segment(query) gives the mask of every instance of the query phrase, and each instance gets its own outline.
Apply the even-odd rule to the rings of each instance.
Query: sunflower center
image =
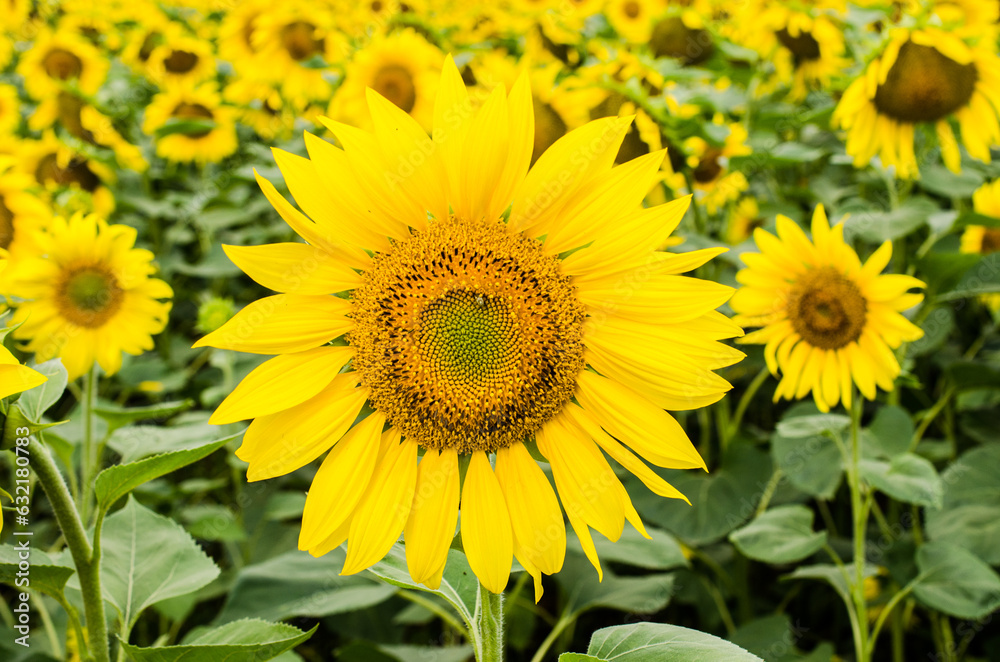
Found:
[[[788,317],[794,329],[806,342],[821,349],[832,350],[846,346],[860,338],[867,316],[867,302],[856,284],[833,267],[823,267],[810,271],[800,278],[789,296]]]
[[[73,157],[64,169],[58,162],[57,154],[48,154],[41,158],[35,170],[35,176],[38,182],[42,184],[50,181],[60,186],[68,186],[76,183],[82,189],[89,192],[95,191],[100,184],[100,179],[88,166],[86,159],[79,157]]]
[[[978,77],[978,73],[974,64],[962,65],[947,57],[932,47],[906,42],[900,49],[897,59],[890,69],[883,84],[879,85],[876,91],[874,102],[879,111],[897,120],[910,123],[938,121],[966,105],[972,97]]]
[[[56,304],[62,316],[73,324],[88,328],[95,328],[104,325],[121,307],[124,293],[116,276],[104,266],[87,266],[69,271],[56,288]]]
[[[804,31],[800,31],[798,35],[793,36],[785,27],[775,32],[775,34],[780,43],[792,53],[796,64],[800,64],[805,61],[816,60],[821,57],[821,52],[819,42],[813,37],[811,33]]]
[[[981,252],[984,254],[988,254],[1000,251],[1000,228],[986,228],[983,233],[981,245]]]
[[[631,19],[635,19],[641,14],[641,7],[637,1],[629,0],[624,3],[622,9],[624,14]]]
[[[397,65],[389,65],[380,68],[374,77],[371,87],[408,114],[415,106],[416,98],[416,87],[411,72],[404,67]]]
[[[281,33],[282,44],[292,59],[296,61],[302,61],[310,58],[322,52],[324,45],[323,40],[315,37],[316,28],[313,24],[303,21],[296,21],[283,27]]]
[[[697,166],[693,172],[693,177],[696,182],[703,184],[707,184],[712,182],[717,179],[724,169],[721,159],[723,153],[721,149],[714,147],[710,147],[700,159]]]
[[[79,77],[82,72],[83,66],[82,60],[75,54],[67,50],[58,48],[50,51],[44,57],[43,65],[46,72],[51,78],[62,80],[66,80]]]
[[[672,16],[656,23],[653,29],[650,40],[650,47],[655,57],[668,57],[680,59],[684,65],[700,64],[710,57],[714,49],[711,38],[708,32],[702,29],[692,29],[687,27],[679,16]]]
[[[376,257],[363,285],[352,293],[355,328],[347,340],[356,350],[354,366],[373,403],[403,434],[430,448],[454,448],[464,453],[476,450],[494,451],[529,437],[562,408],[572,395],[583,361],[583,324],[585,313],[568,278],[560,273],[557,259],[543,254],[537,241],[509,235],[503,223],[468,223],[452,218],[436,222]]]
[[[183,50],[172,50],[170,54],[164,61],[164,66],[167,71],[174,74],[184,74],[189,72],[195,68],[199,61],[199,57],[197,54]]]
[[[214,116],[211,110],[200,104],[181,103],[175,107],[171,115],[176,118],[193,120],[202,119],[213,120]],[[211,129],[205,129],[196,131],[187,132],[183,134],[189,138],[202,138],[211,133]]]
[[[13,241],[14,235],[14,227],[13,223],[14,217],[13,212],[6,206],[4,197],[0,194],[0,248],[7,250]]]

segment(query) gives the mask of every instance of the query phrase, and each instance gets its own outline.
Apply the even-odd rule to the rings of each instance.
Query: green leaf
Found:
[[[205,457],[232,440],[241,435],[237,434],[217,440],[196,448],[165,453],[134,462],[111,466],[104,470],[97,476],[94,487],[98,506],[101,511],[107,511],[116,501],[144,483],[184,467]]]
[[[400,662],[466,662],[473,657],[474,652],[472,647],[467,645],[441,647],[402,645],[378,645],[379,650],[390,655]]]
[[[203,504],[185,508],[181,511],[180,518],[185,524],[186,529],[193,537],[204,540],[211,541],[233,542],[247,540],[247,534],[232,509],[219,504]]]
[[[946,168],[935,164],[930,164],[920,169],[920,178],[919,183],[921,188],[936,194],[950,199],[971,197],[972,193],[985,181],[983,174],[968,168],[963,169],[960,173],[953,173]]]
[[[417,584],[410,578],[405,559],[405,547],[397,542],[382,561],[369,568],[369,572],[386,582],[399,587],[433,593],[444,599],[455,608],[467,623],[471,623],[475,609],[478,592],[478,582],[463,552],[452,549],[449,552],[444,574],[441,584],[437,590],[432,590],[421,584]]]
[[[134,421],[164,419],[188,409],[194,404],[194,400],[189,400],[166,402],[148,406],[127,408],[112,406],[99,406],[94,408],[94,412],[108,423],[110,433]]]
[[[732,643],[696,630],[665,624],[641,622],[632,624],[609,627],[599,630],[593,634],[587,654],[599,660],[619,662],[717,662],[721,660],[728,662],[763,662],[760,658]]]
[[[984,256],[973,266],[968,270],[953,290],[938,295],[934,300],[938,301],[949,301],[986,294],[1000,292],[1000,253],[993,253]]]
[[[117,607],[128,631],[145,608],[161,600],[187,594],[208,584],[218,576],[220,570],[180,525],[145,508],[130,496],[125,507],[108,517],[104,523],[102,538],[101,577],[105,597]]]
[[[969,551],[943,541],[931,541],[918,548],[916,560],[920,574],[913,590],[914,595],[927,606],[952,616],[967,619],[981,619],[1000,607],[1000,578],[994,570]]]
[[[364,609],[384,601],[397,592],[394,588],[372,580],[365,576],[340,576],[346,554],[341,547],[322,557],[315,558],[302,551],[291,551],[261,563],[244,567],[239,572],[216,623],[223,623],[250,617],[268,620],[282,620],[295,617],[318,617]]]
[[[942,480],[932,464],[926,459],[911,453],[905,453],[895,457],[890,461],[871,459],[864,459],[859,463],[862,478],[880,491],[900,501],[925,506],[939,507],[942,503],[944,487]]]
[[[1000,445],[991,445],[968,451],[943,472],[944,494],[941,509],[929,508],[925,510],[927,532],[930,539],[944,541],[967,549],[991,565],[1000,564],[1000,481],[996,480],[1000,472]]]
[[[305,632],[286,624],[247,619],[226,624],[220,627],[202,631],[185,644],[172,646],[142,648],[122,642],[122,646],[130,657],[138,662],[236,662],[242,660],[251,660],[262,662],[272,659],[308,640],[319,626]]]
[[[605,568],[603,580],[599,580],[598,575],[588,560],[581,554],[571,553],[566,556],[563,569],[554,576],[567,595],[565,611],[578,615],[594,608],[608,608],[630,613],[654,613],[666,607],[674,593],[674,575],[669,573],[645,574],[641,576],[619,576]]]
[[[827,435],[815,435],[798,438],[790,438],[775,434],[771,439],[771,454],[776,467],[780,468],[791,484],[798,489],[810,495],[828,500],[832,499],[841,481],[843,474],[843,457],[835,442]]]
[[[815,414],[817,415],[799,416],[785,419],[778,423],[776,430],[780,436],[793,439],[809,437],[827,432],[838,433],[846,429],[850,424],[850,419],[846,416],[838,414]]]
[[[201,119],[187,119],[169,118],[166,123],[155,131],[155,137],[160,138],[176,134],[191,135],[205,134],[216,127],[216,121],[207,118]]]
[[[17,433],[20,428],[27,428],[29,431],[27,437],[41,431],[64,423],[60,422],[42,424],[31,421],[21,410],[18,404],[14,404],[8,410],[6,416],[3,420],[2,424],[3,430],[2,440],[0,440],[0,450],[8,450],[15,447],[17,439],[25,437],[27,435]]]
[[[965,361],[956,361],[949,364],[946,368],[946,372],[956,387],[960,391],[972,390],[984,388],[1000,388],[1000,370],[983,362]]]
[[[852,599],[847,581],[844,576],[844,571],[835,565],[827,564],[816,564],[795,569],[792,573],[785,575],[782,579],[815,579],[827,582],[832,586],[846,603],[850,603]],[[876,575],[878,570],[874,565],[866,564],[863,575],[867,578]]]
[[[40,422],[45,411],[59,400],[65,390],[68,383],[67,370],[63,367],[61,359],[57,358],[33,366],[34,370],[46,376],[48,381],[23,393],[18,400],[18,405],[29,419],[36,422]]]
[[[809,633],[810,629],[796,620],[794,623],[788,614],[776,614],[756,619],[740,626],[728,639],[735,644],[760,657],[768,662],[791,662],[809,660],[816,662],[831,662],[834,653],[833,646],[828,643],[819,645],[812,653],[807,654],[798,649],[796,645]]]
[[[603,658],[602,658],[580,653],[563,653],[558,657],[558,662],[587,662],[596,661],[600,662]]]
[[[746,526],[731,533],[729,539],[743,555],[754,560],[776,564],[792,563],[809,557],[822,548],[827,538],[826,531],[816,532],[812,530],[814,516],[811,510],[801,505],[788,505],[774,508],[765,512]]]
[[[871,424],[865,431],[867,435],[865,441],[880,454],[888,459],[907,452],[915,432],[914,424],[908,412],[900,407],[891,405],[880,408]]]
[[[43,551],[34,547],[30,547],[30,573],[25,577],[19,564],[25,560],[20,558],[22,552],[15,545],[0,545],[0,583],[9,585],[20,591],[28,589],[39,591],[57,599],[61,599],[66,583],[75,573],[75,568],[60,565]],[[18,537],[18,541],[30,539],[27,537]],[[24,585],[26,578],[29,583]],[[22,576],[17,575],[22,572]]]
[[[593,542],[601,559],[640,568],[663,570],[689,565],[677,540],[669,533],[653,527],[646,527],[651,539],[645,538],[633,528],[626,528],[617,542],[612,542],[601,536],[596,536]],[[570,531],[567,536],[568,546],[582,553],[582,548],[576,535]]]
[[[173,451],[197,448],[217,438],[223,428],[206,424],[197,424],[171,427],[136,425],[118,429],[111,436],[107,445],[121,455],[121,462],[127,463],[151,456]]]
[[[895,240],[912,232],[925,224],[928,217],[939,210],[939,206],[931,199],[919,197],[910,197],[899,208],[886,212],[873,212],[865,209],[851,210],[851,214],[843,223],[846,238],[850,241],[858,238],[873,243],[880,243],[886,240]]]

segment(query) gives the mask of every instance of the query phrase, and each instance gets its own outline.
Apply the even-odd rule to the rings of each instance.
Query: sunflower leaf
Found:
[[[264,662],[272,659],[308,640],[319,626],[315,626],[307,632],[283,623],[273,623],[252,619],[231,622],[218,628],[195,631],[196,635],[188,639],[181,645],[161,647],[140,647],[121,642],[123,647],[130,657],[138,662],[214,662],[220,660],[252,659],[257,662]]]
[[[665,624],[641,622],[601,629],[593,634],[587,653],[591,657],[577,658],[582,659],[613,660],[617,662],[701,662],[711,660],[725,660],[729,662],[763,662],[760,658],[730,642],[696,630]]]
[[[984,562],[969,551],[943,541],[932,541],[921,546],[917,553],[917,565],[921,573],[912,590],[917,599],[929,607],[958,618],[977,619],[985,617],[1000,607],[1000,576]]]

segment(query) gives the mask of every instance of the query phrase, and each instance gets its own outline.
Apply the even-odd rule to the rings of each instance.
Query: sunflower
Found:
[[[179,29],[169,30],[164,34],[163,43],[153,49],[149,56],[146,69],[148,78],[161,87],[168,87],[180,84],[196,84],[214,77],[216,70],[216,64],[210,43],[197,37],[180,33]]]
[[[57,93],[68,84],[74,84],[84,95],[94,95],[105,80],[109,65],[108,60],[91,44],[76,33],[65,30],[56,31],[44,30],[35,39],[31,48],[23,55],[16,71],[23,76],[26,91],[34,99],[44,99]]]
[[[729,244],[736,245],[748,240],[756,229],[764,224],[760,214],[759,206],[755,198],[749,196],[741,199],[734,205],[729,214],[725,239]]]
[[[0,136],[12,134],[16,132],[21,120],[20,107],[17,88],[11,85],[4,84],[0,84]]]
[[[30,176],[15,169],[15,160],[10,157],[0,156],[0,249],[15,257],[24,251],[34,250],[34,237],[37,230],[47,228],[51,212],[41,200],[29,192],[36,184]]]
[[[444,56],[441,51],[410,28],[385,36],[376,36],[347,64],[344,82],[335,95],[329,110],[331,117],[364,128],[370,128],[366,104],[366,89],[371,88],[409,114],[427,130],[432,125],[435,91]]]
[[[961,238],[960,250],[964,253],[988,255],[1000,251],[1000,226],[995,225],[990,227],[979,225],[968,225]],[[972,194],[974,210],[978,214],[1000,220],[1000,179],[980,187]],[[991,310],[996,311],[1000,310],[1000,293],[982,295],[981,299]]]
[[[233,109],[222,105],[214,84],[205,84],[198,87],[184,84],[166,90],[156,95],[146,110],[143,131],[150,135],[167,129],[167,133],[156,140],[156,154],[166,159],[179,162],[216,163],[235,152],[238,146]],[[179,130],[169,132],[172,126]],[[184,129],[185,124],[191,125]]]
[[[221,58],[229,61],[239,70],[256,59],[257,53],[253,38],[258,17],[262,14],[269,3],[265,0],[252,0],[241,3],[228,12],[223,20],[219,30],[219,53]]]
[[[533,143],[531,86],[525,73],[507,94],[500,85],[474,113],[459,71],[449,56],[441,74],[431,140],[416,120],[373,90],[367,93],[374,134],[328,120],[344,150],[306,133],[309,160],[275,149],[286,183],[308,217],[294,208],[262,177],[257,180],[282,217],[308,242],[225,249],[249,276],[280,293],[253,303],[195,345],[278,356],[252,372],[215,411],[213,424],[254,418],[238,451],[254,481],[290,473],[329,451],[313,481],[305,506],[299,547],[319,556],[349,540],[343,574],[353,574],[380,560],[403,531],[412,579],[435,588],[440,581],[460,510],[463,548],[477,577],[493,593],[505,589],[514,554],[540,587],[541,575],[559,571],[565,554],[565,526],[557,495],[528,448],[534,448],[549,460],[560,498],[588,556],[601,572],[589,527],[616,541],[626,519],[642,531],[642,524],[604,454],[610,455],[662,497],[684,498],[632,452],[659,466],[697,468],[706,466],[682,429],[664,409],[687,410],[718,401],[730,386],[711,371],[742,359],[742,354],[718,341],[742,334],[738,326],[714,310],[732,295],[729,287],[678,275],[702,265],[723,250],[709,249],[678,255],[656,252],[687,210],[689,198],[645,210],[640,202],[657,177],[663,151],[612,168],[630,119],[608,118],[591,122],[560,139],[528,170]],[[469,464],[460,490],[459,461]]]
[[[954,119],[960,127],[962,142],[970,156],[984,162],[990,162],[990,147],[1000,142],[1000,58],[987,47],[970,45],[955,35],[935,28],[912,30],[899,28],[892,31],[891,38],[881,55],[870,63],[864,75],[849,86],[833,114],[833,124],[848,130],[846,152],[854,157],[856,167],[863,167],[878,154],[884,167],[895,166],[899,178],[915,178],[920,175],[914,149],[915,131],[918,125],[934,126],[945,164],[953,173],[961,170],[961,154],[949,120]]]
[[[37,251],[11,260],[9,278],[11,294],[23,300],[18,305],[11,323],[21,325],[13,332],[16,339],[26,340],[25,350],[35,353],[38,362],[60,356],[71,380],[88,372],[96,360],[107,375],[118,372],[122,362],[122,352],[137,355],[153,347],[152,335],[164,330],[171,304],[157,299],[170,299],[173,291],[164,281],[150,277],[155,271],[152,252],[134,247],[136,229],[123,225],[109,225],[97,216],[77,213],[68,220],[58,216],[53,219],[50,232],[36,234]]]
[[[700,136],[693,136],[684,142],[684,148],[688,154],[687,163],[692,170],[692,179],[695,190],[699,193],[701,202],[710,214],[714,214],[728,202],[738,199],[741,194],[748,189],[749,184],[742,172],[730,168],[729,160],[733,157],[749,155],[753,151],[747,144],[748,134],[746,128],[739,122],[727,123],[723,117],[717,114],[712,121],[716,126],[728,128],[728,134],[721,145],[713,145]]]
[[[668,3],[662,0],[607,0],[603,10],[608,21],[618,34],[626,41],[632,44],[640,44],[649,42],[652,32],[654,21],[663,11]]]
[[[923,331],[899,313],[918,304],[924,296],[908,290],[925,287],[923,282],[909,275],[880,275],[892,256],[892,242],[886,240],[862,266],[856,252],[843,240],[843,224],[831,227],[821,204],[812,215],[812,242],[795,222],[781,214],[777,218],[777,237],[759,227],[753,234],[760,253],[742,253],[741,258],[748,267],[737,273],[737,281],[743,285],[731,299],[738,325],[764,327],[743,337],[740,342],[765,344],[764,356],[772,375],[783,374],[773,399],[802,398],[811,391],[818,408],[824,413],[841,401],[848,409],[851,404],[852,379],[866,399],[875,399],[876,386],[890,392],[901,369],[891,349],[923,336]]]
[[[93,211],[103,215],[109,214],[115,208],[115,200],[107,185],[115,181],[115,173],[103,164],[73,149],[58,139],[52,131],[48,130],[43,133],[40,140],[26,140],[18,143],[18,168],[34,177],[36,181],[47,193],[47,200],[53,207],[70,211]]]
[[[662,17],[653,24],[649,40],[649,48],[654,57],[665,57],[676,58],[685,66],[702,64],[711,57],[715,49],[712,35],[704,21],[705,14],[687,7],[678,12]]]

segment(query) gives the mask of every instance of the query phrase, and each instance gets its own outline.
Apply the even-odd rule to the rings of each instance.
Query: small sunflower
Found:
[[[30,175],[15,170],[13,158],[0,156],[0,249],[15,257],[26,251],[34,250],[34,237],[37,230],[45,229],[52,214],[47,205],[29,191],[37,186]]]
[[[347,64],[344,82],[335,94],[329,110],[331,117],[361,127],[370,128],[366,102],[366,90],[370,87],[416,119],[426,130],[432,125],[435,91],[444,57],[440,50],[410,28],[385,36],[376,36]]]
[[[191,35],[183,34],[178,29],[166,31],[162,43],[154,48],[148,58],[146,69],[148,78],[161,87],[168,87],[180,84],[194,85],[214,77],[216,72],[216,65],[211,43]]]
[[[846,152],[854,157],[856,167],[864,167],[877,154],[884,167],[895,166],[899,178],[918,178],[919,171],[914,149],[915,132],[918,126],[932,126],[936,131],[945,165],[954,173],[961,170],[961,154],[950,122],[953,118],[960,127],[962,142],[970,156],[984,162],[990,162],[990,146],[1000,143],[1000,58],[988,47],[970,45],[954,34],[934,28],[908,30],[899,28],[892,31],[890,40],[880,56],[870,63],[864,75],[849,86],[833,114],[833,124],[848,130]]]
[[[461,75],[449,56],[441,73],[431,140],[415,119],[373,90],[367,93],[374,134],[328,120],[343,150],[306,133],[309,160],[276,149],[274,154],[292,194],[310,218],[293,207],[262,177],[259,184],[284,219],[309,243],[225,248],[232,260],[258,282],[281,293],[251,304],[195,345],[279,355],[251,373],[215,411],[213,424],[254,418],[238,452],[254,481],[290,473],[330,450],[315,476],[305,504],[299,547],[319,556],[349,540],[343,574],[354,574],[380,560],[404,532],[408,567],[415,582],[438,587],[461,509],[461,537],[471,567],[484,586],[496,593],[505,589],[514,555],[536,580],[561,569],[565,552],[565,520],[554,489],[528,449],[531,443],[549,460],[560,499],[587,555],[600,573],[590,527],[616,541],[626,520],[644,530],[629,497],[604,455],[610,455],[662,497],[684,498],[632,452],[659,466],[702,469],[705,464],[669,410],[687,410],[718,401],[730,386],[711,371],[740,360],[742,354],[718,341],[742,334],[738,326],[714,310],[731,296],[731,288],[682,275],[723,251],[713,248],[676,255],[656,251],[682,219],[689,198],[644,210],[641,201],[658,176],[662,150],[612,168],[630,119],[608,118],[589,123],[558,140],[529,170],[534,131],[529,79],[523,74],[507,94],[500,84],[474,113]],[[459,459],[469,462],[463,486],[459,480]],[[369,414],[355,425],[367,402]]]
[[[40,140],[26,140],[18,143],[18,168],[34,177],[36,181],[47,193],[47,199],[56,210],[83,211],[93,211],[103,215],[109,214],[115,207],[115,200],[107,185],[115,181],[115,173],[103,164],[73,149],[58,139],[52,131],[48,130],[43,133]]]
[[[711,57],[715,49],[713,38],[705,23],[701,13],[686,9],[662,17],[654,23],[649,40],[649,48],[654,57],[668,57],[677,59],[685,66],[701,65]]]
[[[171,303],[158,300],[172,298],[172,290],[165,282],[151,277],[155,271],[152,252],[134,247],[136,230],[124,225],[109,225],[97,216],[77,213],[68,220],[58,216],[53,219],[50,232],[36,234],[38,251],[12,259],[8,276],[12,295],[21,299],[11,322],[20,325],[13,333],[15,338],[26,341],[25,350],[35,353],[37,362],[60,356],[71,380],[81,376],[97,361],[106,374],[115,374],[122,364],[122,352],[137,355],[153,347],[152,335],[164,330]]]
[[[743,337],[740,342],[765,344],[764,354],[772,375],[783,374],[773,399],[800,399],[811,392],[819,410],[826,412],[840,401],[849,409],[851,402],[852,379],[866,399],[875,399],[876,386],[890,392],[901,369],[891,349],[922,337],[923,331],[899,314],[922,301],[923,295],[908,290],[925,287],[923,282],[909,275],[880,275],[892,256],[892,242],[886,240],[862,266],[856,252],[843,240],[843,224],[831,228],[821,204],[812,215],[812,242],[795,222],[784,216],[777,216],[777,236],[759,228],[753,234],[760,253],[743,253],[741,257],[747,266],[736,275],[742,285],[730,302],[739,325],[764,327]]]
[[[759,206],[756,199],[752,197],[744,197],[735,204],[730,212],[725,237],[726,242],[733,245],[739,244],[749,239],[757,228],[763,226],[763,219],[760,214]]]
[[[159,137],[156,142],[157,154],[166,159],[179,162],[216,163],[235,152],[238,146],[233,109],[222,105],[214,84],[204,84],[198,87],[183,85],[170,88],[156,95],[146,110],[143,131],[150,135],[168,128],[170,124],[176,125],[179,130]],[[198,125],[183,129],[185,123]]]
[[[749,155],[753,151],[747,144],[748,134],[746,128],[739,122],[727,123],[721,115],[716,115],[713,119],[713,124],[726,127],[729,131],[722,145],[713,145],[702,137],[694,136],[684,141],[684,149],[688,153],[687,164],[691,169],[694,188],[698,192],[700,201],[711,215],[730,202],[738,199],[741,194],[748,189],[749,183],[742,172],[730,168],[729,160],[733,157]]]
[[[45,29],[34,41],[32,46],[22,57],[16,71],[23,76],[26,91],[34,99],[44,99],[57,93],[69,84],[75,85],[82,94],[91,95],[96,93],[106,78],[109,62],[93,45],[75,33],[64,30],[53,32]]]
[[[960,250],[964,253],[988,255],[1000,251],[1000,226],[989,227],[980,225],[971,225],[966,227],[961,238]],[[978,214],[1000,220],[1000,179],[991,183],[985,184],[976,190],[973,194],[974,211]],[[981,299],[991,310],[996,311],[1000,310],[1000,293],[982,295]]]
[[[612,27],[626,41],[632,44],[640,44],[649,42],[652,32],[654,21],[663,11],[667,4],[664,0],[607,0],[604,7],[604,13]]]

